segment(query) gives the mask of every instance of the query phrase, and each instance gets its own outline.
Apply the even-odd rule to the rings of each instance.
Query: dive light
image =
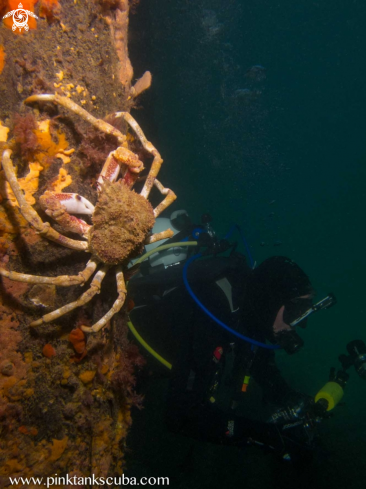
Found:
[[[331,367],[330,372],[329,380],[319,391],[315,397],[315,403],[321,410],[325,411],[329,411],[333,409],[341,400],[344,394],[344,389],[348,380],[349,376],[344,370],[341,370],[336,373],[335,368]]]

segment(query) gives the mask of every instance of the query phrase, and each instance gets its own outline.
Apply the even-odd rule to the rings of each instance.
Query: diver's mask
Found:
[[[295,326],[299,326],[305,328],[307,324],[307,318],[313,313],[323,309],[327,309],[338,302],[333,294],[330,294],[313,306],[311,298],[300,298],[300,297],[292,299],[286,303],[283,315],[283,321],[293,329],[281,331],[275,335],[276,341],[279,346],[285,350],[289,354],[297,353],[304,344],[303,339],[295,332]]]

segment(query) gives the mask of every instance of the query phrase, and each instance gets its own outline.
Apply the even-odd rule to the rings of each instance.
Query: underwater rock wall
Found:
[[[65,474],[83,476],[112,476],[122,474],[126,434],[131,423],[130,408],[141,401],[134,391],[134,369],[144,364],[137,348],[127,341],[126,312],[122,309],[98,335],[86,335],[78,326],[93,324],[109,310],[117,295],[115,276],[106,277],[101,293],[88,305],[49,323],[31,329],[30,322],[55,309],[76,300],[88,287],[57,287],[53,285],[18,282],[3,277],[0,284],[0,488],[9,486],[9,477],[52,476]],[[96,180],[108,153],[117,147],[116,138],[102,133],[74,114],[52,103],[23,104],[29,95],[56,92],[71,99],[97,118],[104,118],[116,111],[129,111],[137,95],[150,86],[152,76],[148,72],[131,88],[133,70],[128,57],[127,40],[129,5],[127,0],[23,0],[23,7],[39,17],[29,16],[29,30],[12,28],[12,16],[2,21],[0,32],[0,151],[10,148],[19,183],[27,202],[47,221],[47,217],[39,205],[39,198],[46,190],[78,193],[96,204]],[[43,276],[76,275],[83,270],[90,255],[63,247],[37,234],[20,213],[18,202],[1,170],[0,177],[0,266],[6,270]],[[0,0],[0,16],[18,8],[18,0]],[[108,120],[126,134],[126,125],[109,116]],[[129,134],[131,144],[137,144]],[[53,222],[54,229],[61,231]]]

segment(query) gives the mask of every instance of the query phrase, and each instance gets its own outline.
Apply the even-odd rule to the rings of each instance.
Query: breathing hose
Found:
[[[239,338],[256,346],[268,349],[280,349],[280,345],[272,345],[260,342],[251,338],[245,336],[236,331],[228,326],[215,316],[202,304],[194,293],[188,281],[187,274],[188,268],[191,263],[195,260],[203,256],[199,253],[188,259],[186,263],[183,268],[183,280],[186,288],[188,292],[192,298],[201,309],[214,321],[220,326]]]

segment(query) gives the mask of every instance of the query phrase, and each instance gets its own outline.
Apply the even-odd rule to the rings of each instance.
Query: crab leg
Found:
[[[82,250],[86,251],[88,248],[87,242],[79,241],[68,238],[62,235],[52,228],[49,223],[44,223],[36,211],[28,204],[16,178],[11,158],[11,150],[7,149],[3,152],[2,163],[6,178],[16,198],[20,208],[20,211],[24,218],[28,221],[30,225],[34,227],[39,234],[43,235],[47,238],[56,242],[66,247],[77,250]]]
[[[83,220],[72,215],[70,213],[86,214],[91,215],[94,211],[94,206],[86,199],[78,194],[66,193],[56,193],[47,191],[39,198],[40,205],[47,215],[51,217],[62,226],[65,231],[70,231],[86,237],[91,226]]]
[[[33,95],[29,97],[24,101],[25,103],[40,102],[44,101],[47,102],[54,102],[59,104],[73,112],[91,124],[98,129],[108,134],[115,136],[120,144],[123,144],[126,140],[126,136],[124,135],[117,129],[111,125],[104,121],[96,118],[90,114],[84,109],[71,100],[70,98],[59,95],[57,93],[53,94],[43,94]]]
[[[81,328],[84,332],[91,333],[95,333],[101,330],[106,324],[122,307],[125,301],[126,296],[127,292],[123,273],[122,268],[118,266],[116,274],[117,286],[118,296],[111,309],[107,313],[107,314],[100,319],[97,323],[90,327],[85,326],[81,326]]]
[[[162,232],[156,233],[150,236],[146,239],[145,244],[151,244],[155,242],[159,241],[163,239],[167,239],[172,237],[173,235],[174,237],[174,233],[170,228]]]
[[[161,183],[161,182],[156,179],[155,178],[154,183],[154,184],[158,189],[161,193],[162,195],[166,195],[166,196],[162,202],[154,209],[154,216],[156,217],[170,205],[175,201],[177,197],[175,193],[170,189],[169,188],[165,188]]]
[[[87,264],[86,268],[81,272],[77,275],[68,275],[53,277],[48,277],[25,274],[12,271],[10,272],[4,269],[0,268],[0,275],[1,275],[11,280],[27,283],[36,284],[47,284],[61,286],[69,286],[78,284],[83,285],[91,276],[94,272],[97,266],[98,261],[90,260]]]
[[[141,128],[133,117],[129,113],[125,112],[117,112],[114,117],[122,117],[132,128],[139,139],[142,145],[146,151],[153,155],[154,159],[142,190],[141,195],[146,198],[148,197],[152,188],[154,181],[160,170],[163,161],[159,153],[153,145],[146,138]]]
[[[94,258],[91,258],[88,262],[85,268],[82,272],[79,272],[79,276],[80,275],[83,277],[84,281],[83,283],[87,282],[92,275],[95,271],[99,262],[100,261]]]
[[[96,294],[100,292],[101,283],[109,267],[105,266],[99,270],[92,281],[89,289],[85,292],[75,301],[71,303],[67,304],[56,310],[31,323],[30,326],[38,326],[44,323],[48,323],[56,319],[73,310],[78,307],[82,306],[89,302]]]

